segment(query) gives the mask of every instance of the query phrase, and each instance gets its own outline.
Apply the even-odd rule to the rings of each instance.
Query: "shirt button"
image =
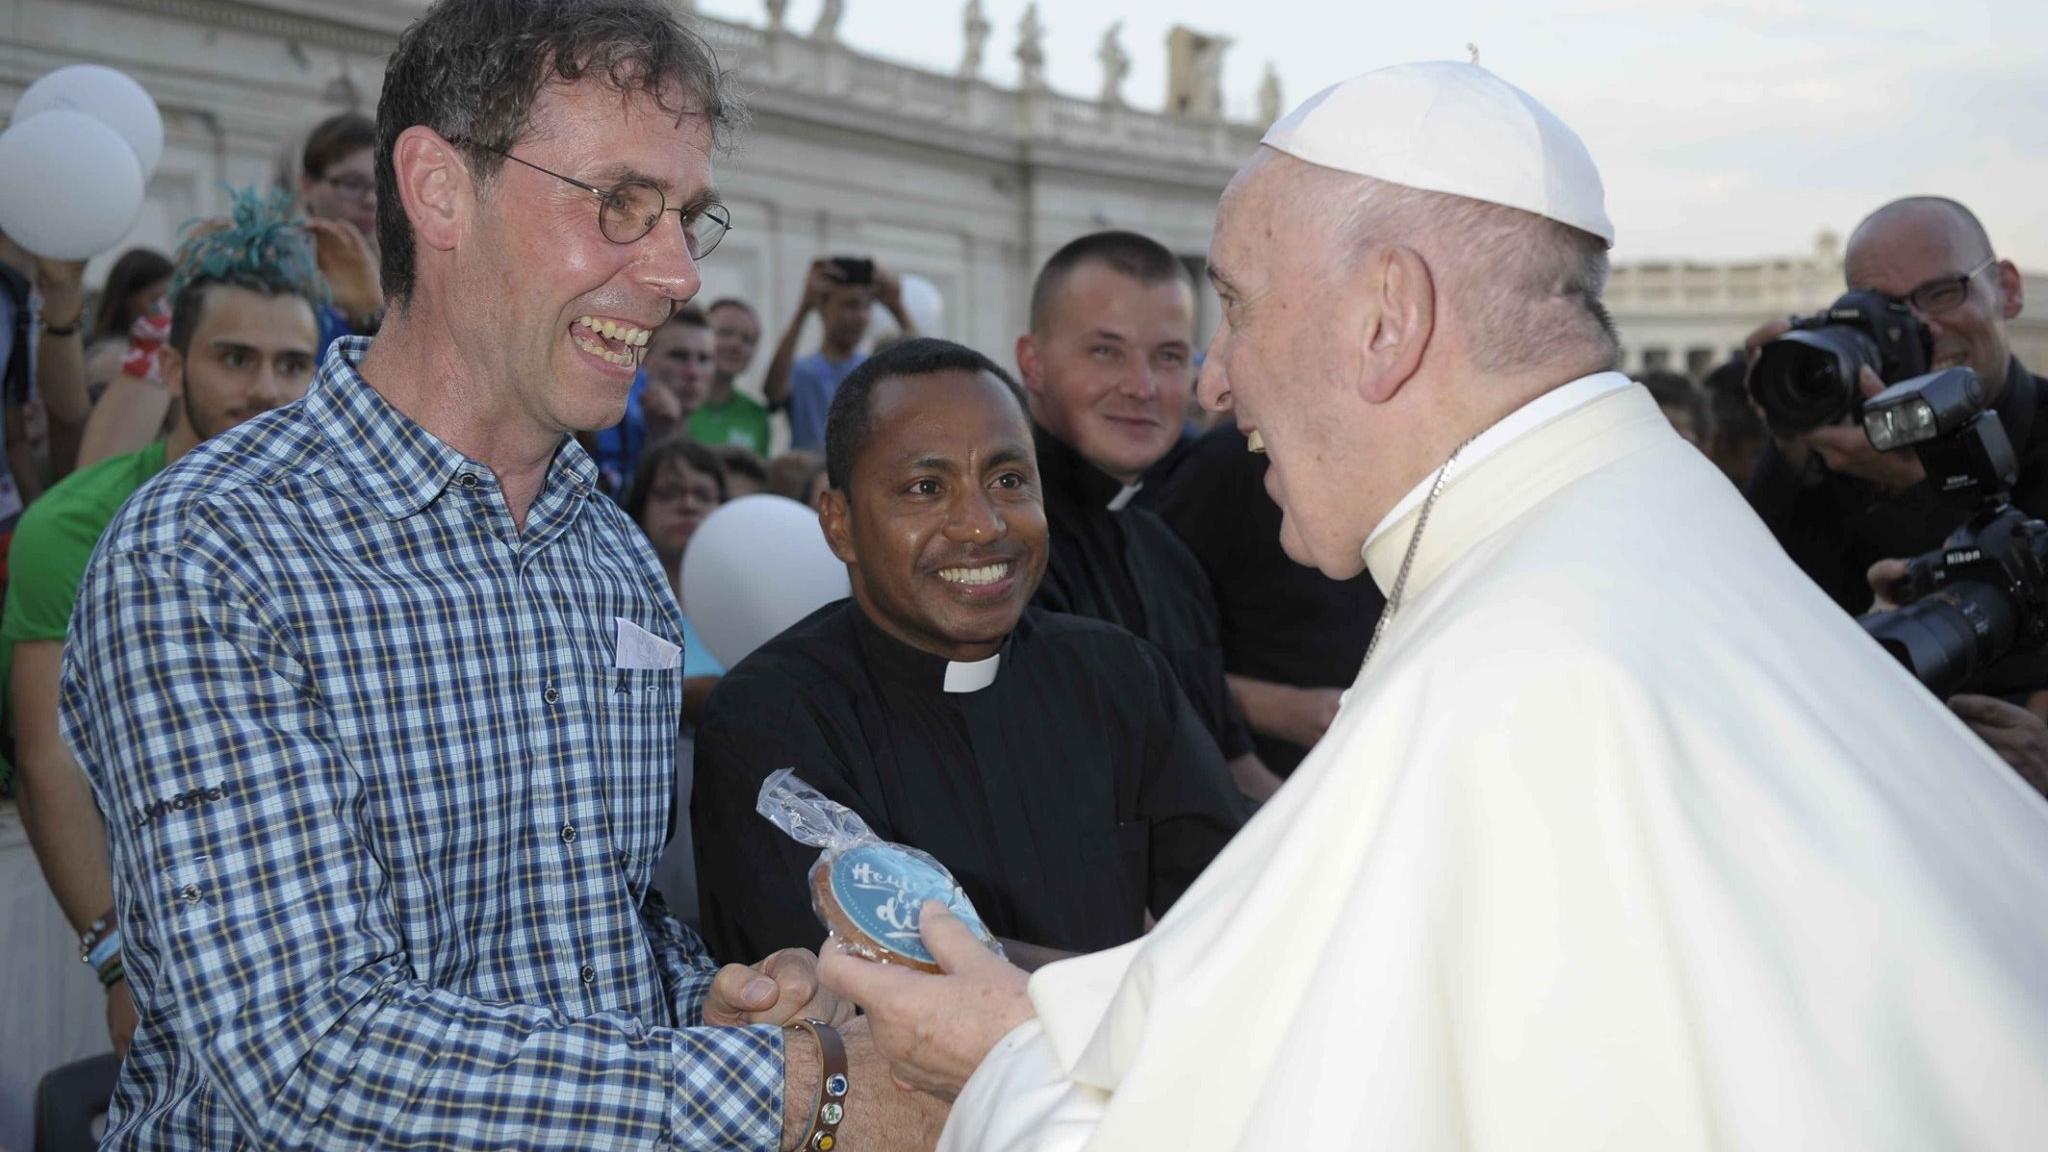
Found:
[[[458,481],[463,488],[468,489],[475,489],[478,485],[478,480],[474,473],[464,472],[459,474]]]
[[[548,686],[544,691],[543,696],[545,702],[551,706],[559,702],[560,695],[557,689],[552,686]]]
[[[591,985],[595,983],[597,974],[595,970],[592,966],[586,964],[581,967],[579,972],[579,976],[583,983],[587,985]]]
[[[178,893],[180,900],[186,903],[197,903],[202,897],[201,889],[197,885],[187,884],[180,889]]]
[[[573,825],[564,825],[560,831],[560,839],[565,844],[573,844],[577,837],[577,831]]]

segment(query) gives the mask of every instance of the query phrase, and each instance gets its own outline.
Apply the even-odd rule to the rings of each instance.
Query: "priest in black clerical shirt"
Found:
[[[1229,421],[1181,444],[1148,473],[1137,502],[1157,513],[1196,557],[1212,583],[1220,618],[1224,666],[1234,695],[1244,707],[1262,761],[1282,778],[1291,774],[1334,719],[1341,693],[1354,682],[1385,599],[1367,570],[1341,582],[1288,558],[1280,542],[1282,513],[1265,486],[1268,457],[1249,450],[1245,434]]]
[[[740,662],[715,690],[697,734],[692,820],[698,855],[703,934],[717,956],[759,955],[785,945],[815,947],[822,935],[805,877],[818,851],[791,840],[754,811],[761,780],[784,766],[861,816],[879,836],[927,850],[950,868],[994,933],[1059,952],[1098,950],[1134,939],[1179,896],[1242,823],[1246,812],[1222,758],[1159,651],[1112,625],[1026,607],[1046,565],[1047,529],[1029,423],[1014,386],[987,357],[943,340],[914,340],[873,357],[841,383],[827,422],[828,491],[820,517],[830,546],[847,565],[854,597],[821,609]]]
[[[1104,619],[1147,639],[1167,657],[1186,693],[1223,752],[1238,787],[1261,801],[1281,784],[1256,753],[1250,729],[1227,684],[1217,604],[1202,565],[1158,515],[1131,504],[1143,474],[1169,452],[1180,434],[1195,380],[1194,287],[1185,266],[1165,247],[1137,233],[1113,231],[1084,236],[1059,249],[1039,272],[1031,300],[1030,330],[1017,340],[1016,355],[1037,432],[1038,456],[1051,532],[1051,559],[1036,601],[1043,608]]]

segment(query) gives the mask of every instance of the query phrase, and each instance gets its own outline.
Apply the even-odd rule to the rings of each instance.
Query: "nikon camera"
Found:
[[[2018,470],[2014,449],[1996,412],[1986,411],[1981,383],[1972,369],[1958,367],[1897,383],[1861,405],[1864,430],[1872,445],[1882,451],[1913,448],[1938,494],[1968,516],[1939,549],[1909,560],[1905,608],[1864,617],[1863,627],[1932,691],[1944,698],[1972,686],[1990,666],[2010,655],[2048,648],[2048,524],[2029,517],[2009,501]]]

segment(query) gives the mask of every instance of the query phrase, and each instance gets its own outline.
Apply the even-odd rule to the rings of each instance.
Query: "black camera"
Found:
[[[864,286],[874,283],[875,263],[872,259],[848,256],[834,256],[829,259],[832,277],[843,285]]]
[[[1792,330],[1763,346],[1750,373],[1750,391],[1774,433],[1795,434],[1836,423],[1861,411],[1859,369],[1867,366],[1888,383],[1926,374],[1931,363],[1932,335],[1904,303],[1867,289],[1846,293],[1824,312],[1794,320]]]
[[[1864,617],[1863,627],[1932,691],[1944,698],[1972,685],[1993,664],[2012,654],[2039,651],[2048,644],[2048,523],[2033,519],[2011,504],[2009,493],[2018,473],[2015,453],[1996,412],[1986,411],[1981,383],[1970,368],[1954,368],[1898,383],[1863,404],[1863,427],[1873,446],[1884,451],[1913,447],[1939,497],[1970,510],[1968,518],[1939,549],[1909,560],[1902,609]]]

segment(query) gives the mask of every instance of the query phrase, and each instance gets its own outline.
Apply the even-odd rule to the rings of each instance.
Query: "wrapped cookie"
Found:
[[[757,800],[757,811],[793,839],[824,850],[809,872],[814,909],[829,932],[852,953],[877,962],[902,964],[928,973],[941,971],[919,934],[919,916],[924,900],[939,900],[980,939],[1001,956],[1000,947],[946,867],[926,852],[879,839],[854,812],[827,798],[796,777],[793,769],[783,769],[765,779]]]

